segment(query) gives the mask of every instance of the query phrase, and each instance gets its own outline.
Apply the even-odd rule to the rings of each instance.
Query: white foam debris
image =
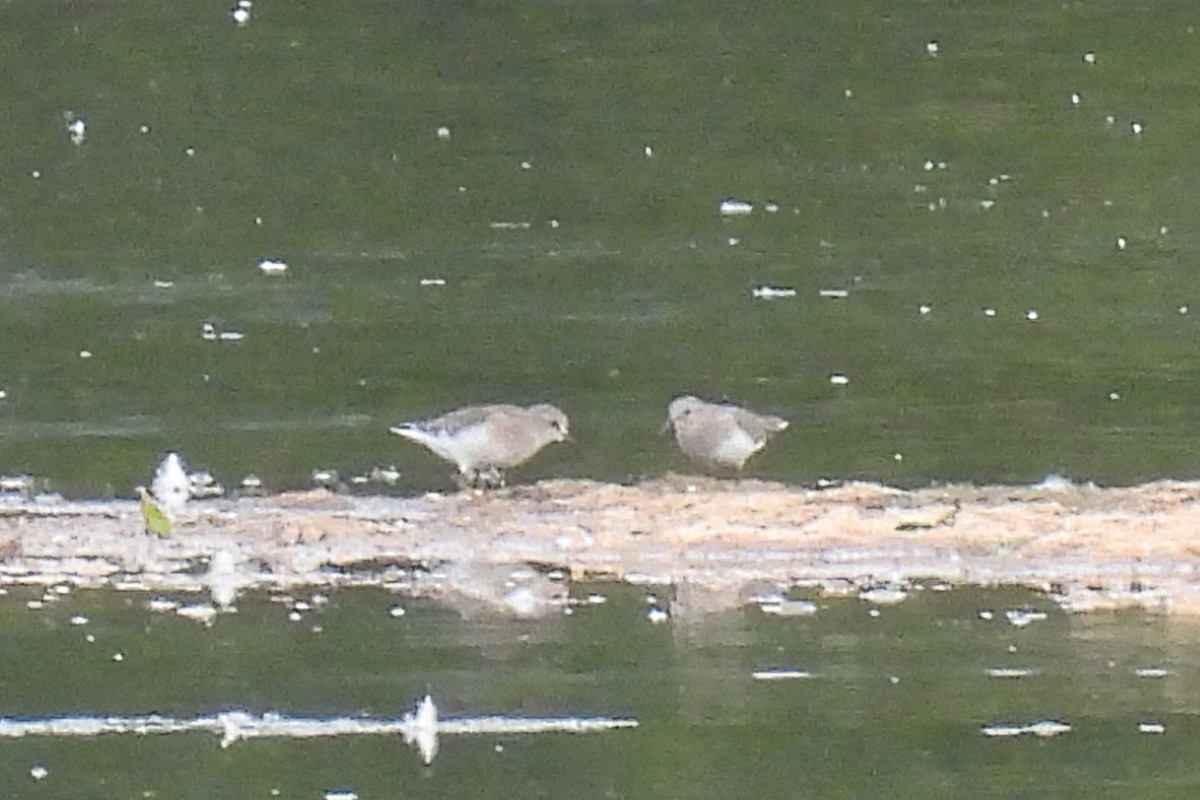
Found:
[[[232,549],[223,548],[215,551],[210,558],[209,567],[205,577],[213,604],[222,611],[227,611],[232,609],[241,588],[246,582],[239,573],[237,556]]]
[[[1038,311],[1031,309],[1026,311],[1025,315],[1025,319],[1029,321],[1036,321],[1040,319],[1040,315]]]
[[[169,516],[177,516],[183,513],[190,495],[191,483],[180,455],[176,452],[170,452],[164,458],[157,469],[151,485],[151,492],[161,508]]]
[[[980,205],[983,210],[989,210],[994,207],[995,201],[990,199],[980,200]]]
[[[93,354],[90,350],[83,349],[79,351],[79,358],[84,359],[88,359],[92,358]]]
[[[988,317],[995,317],[998,311],[993,307],[985,307],[983,310],[984,315]]]
[[[667,622],[670,617],[667,612],[657,607],[650,607],[647,612],[647,619],[653,624],[661,624]]]
[[[829,381],[832,385],[841,386],[847,385],[850,383],[850,379],[846,374],[836,373],[829,376]]]
[[[1029,609],[1010,609],[1005,612],[1006,618],[1011,625],[1021,628],[1025,627],[1036,621],[1043,621],[1047,619],[1047,613]]]
[[[217,613],[217,609],[213,605],[206,603],[202,603],[176,607],[175,613],[182,617],[196,621],[208,626],[212,625]]]
[[[1121,250],[1125,250],[1127,246],[1128,242],[1125,236],[1118,236],[1116,240],[1116,245],[1117,249]]]
[[[399,480],[401,473],[394,465],[384,467],[375,467],[370,471],[369,476],[371,481],[388,485],[395,485]]]
[[[609,598],[605,595],[600,593],[591,593],[587,595],[586,600],[587,604],[592,605],[603,604],[607,602]]]
[[[1025,734],[1029,734],[1040,737],[1047,737],[1061,735],[1069,732],[1073,729],[1070,724],[1055,720],[1043,720],[1024,725],[994,724],[986,725],[981,728],[983,735],[990,737],[1013,737]]]
[[[324,800],[358,800],[358,794],[350,790],[333,790],[325,792],[324,796]]]
[[[446,286],[446,280],[441,278],[423,278],[419,280],[419,286]]]
[[[1143,678],[1162,678],[1170,675],[1172,671],[1162,668],[1140,668],[1135,671],[1135,676]]]
[[[263,483],[260,477],[252,473],[246,476],[240,481],[239,486],[244,490],[249,490],[253,491],[263,489]]]
[[[653,157],[654,152],[652,146],[646,145],[643,149],[644,156],[648,158]]]
[[[777,203],[771,202],[767,202],[764,206],[764,210],[768,213],[773,214],[779,212],[779,207]]]
[[[797,293],[795,289],[787,287],[777,287],[764,284],[757,287],[752,290],[752,296],[759,299],[770,299],[789,298],[796,297]]]
[[[45,767],[40,765],[36,765],[30,769],[30,776],[36,781],[42,780],[50,774]]]
[[[173,288],[175,284],[174,281],[155,279],[153,282],[153,287],[163,289]]]
[[[753,204],[747,201],[735,199],[726,199],[721,202],[719,206],[720,214],[727,216],[739,216],[751,214],[754,208]]]
[[[89,618],[83,615],[74,615],[69,619],[70,624],[76,626],[80,626],[85,625],[89,623]]]
[[[263,275],[272,276],[279,276],[287,273],[289,266],[286,262],[276,259],[267,258],[259,261],[257,267]]]
[[[520,166],[522,170],[532,170],[532,163],[526,160],[521,162]]]
[[[933,40],[926,43],[925,48],[927,54],[931,57],[937,57],[940,51],[939,41]]]
[[[157,613],[162,613],[174,611],[181,606],[179,602],[172,599],[155,597],[146,602],[145,606],[149,611]]]
[[[997,678],[1012,679],[1026,677],[1037,674],[1036,670],[1029,668],[990,668],[986,670],[987,677]]]
[[[436,130],[436,135],[439,140],[449,140],[452,134],[450,128],[444,125],[438,127]]]
[[[251,19],[252,6],[253,6],[252,0],[239,0],[230,12],[231,17],[238,27],[245,27]]]
[[[1087,51],[1082,57],[1083,62],[1087,64],[1096,64],[1096,55],[1094,51]]]
[[[1131,121],[1131,131],[1135,136],[1143,134],[1144,129],[1144,124],[1138,121]]]
[[[118,663],[123,662],[125,657],[123,653],[117,652],[112,655],[111,660]]]
[[[727,241],[728,245],[732,247],[737,246],[741,243],[741,239],[738,237],[729,237]]]
[[[219,341],[239,341],[245,338],[245,334],[243,332],[231,331],[221,331],[218,336]]]
[[[751,673],[754,680],[763,680],[767,681],[778,680],[811,679],[818,677],[815,674],[804,670],[781,668],[775,668],[773,669],[764,669],[756,670]]]
[[[1070,96],[1070,101],[1072,105],[1078,106],[1081,102],[1081,95],[1077,92],[1073,92]]]
[[[818,291],[819,297],[833,299],[843,299],[849,296],[849,291],[844,289],[822,289]]]
[[[1157,722],[1140,722],[1138,725],[1138,732],[1145,734],[1161,734],[1165,733],[1165,725]]]
[[[860,591],[858,595],[859,599],[879,605],[895,605],[907,599],[908,595],[907,591],[902,589],[893,587],[882,586],[880,587],[874,587]]]
[[[489,225],[492,229],[509,230],[525,230],[531,228],[531,223],[527,222],[518,222],[497,221],[489,223]]]
[[[923,316],[928,316],[932,311],[932,306],[929,304],[921,304],[918,309],[920,314]]]
[[[87,133],[87,128],[86,121],[81,117],[76,116],[72,112],[68,111],[63,113],[66,121],[66,127],[71,143],[76,146],[82,145],[86,139]]]
[[[395,605],[389,609],[389,615],[394,618],[405,616],[406,610],[403,606],[399,605]]]

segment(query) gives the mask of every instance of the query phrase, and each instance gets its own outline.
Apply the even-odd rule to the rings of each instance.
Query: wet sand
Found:
[[[804,594],[857,594],[875,603],[898,601],[914,582],[959,585],[1023,585],[1043,590],[1069,610],[1138,606],[1179,614],[1200,613],[1200,483],[1165,481],[1129,488],[956,486],[905,491],[863,482],[817,490],[760,482],[672,476],[632,487],[564,479],[497,491],[404,498],[342,495],[316,491],[257,498],[195,501],[171,538],[144,534],[135,501],[68,502],[8,497],[0,507],[0,583],[108,585],[162,592],[206,591],[220,580],[233,590],[378,585],[420,596],[435,596],[465,609],[534,616],[564,607],[569,583],[606,578],[664,586],[672,617],[683,618],[804,587]]]

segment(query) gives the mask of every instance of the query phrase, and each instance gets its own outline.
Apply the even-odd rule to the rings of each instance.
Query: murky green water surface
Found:
[[[1193,758],[1199,655],[1195,624],[1140,614],[1064,616],[1045,598],[1024,592],[918,591],[902,604],[878,609],[856,599],[827,599],[812,617],[775,617],[750,607],[694,621],[649,622],[645,589],[592,585],[608,602],[575,606],[574,614],[536,623],[461,618],[454,612],[375,591],[340,592],[289,622],[290,604],[253,594],[211,628],[144,608],[145,594],[79,591],[33,610],[25,602],[41,593],[17,590],[0,600],[6,645],[0,653],[5,715],[162,714],[183,718],[235,708],[297,716],[398,717],[429,691],[447,718],[478,715],[635,717],[639,728],[587,734],[445,736],[430,768],[396,737],[244,740],[222,750],[213,734],[0,739],[0,784],[17,797],[251,797],[318,798],[331,789],[353,790],[361,797],[927,797],[1184,797],[1198,788]],[[1045,719],[1069,724],[1071,731],[1047,738],[985,736],[984,726],[1030,724]],[[1007,622],[1006,610],[1046,611],[1048,617],[1020,628]],[[752,673],[772,669],[805,670],[807,679],[756,680]],[[1020,678],[988,677],[988,669],[1028,669]],[[1138,724],[1162,724],[1164,733],[1139,733]],[[48,773],[39,781],[28,772],[39,765]],[[398,602],[407,608],[402,618],[389,613]]]
[[[0,55],[6,123],[0,131],[0,389],[0,469],[46,475],[70,495],[129,494],[164,450],[178,449],[231,484],[253,471],[275,488],[302,486],[315,466],[352,471],[395,462],[405,491],[447,488],[447,467],[387,432],[388,424],[481,400],[556,401],[572,416],[577,444],[546,452],[520,474],[629,479],[688,467],[668,439],[653,437],[670,396],[687,390],[789,416],[795,425],[752,464],[754,474],[800,483],[831,475],[918,485],[934,480],[1031,481],[1051,472],[1116,483],[1195,474],[1197,365],[1194,255],[1200,238],[1194,134],[1200,118],[1191,90],[1198,10],[1181,3],[761,3],[749,8],[719,3],[257,3],[244,28],[217,2],[77,3],[13,1],[0,8]],[[750,290],[764,284],[797,289],[793,299],[755,300]],[[240,342],[203,341],[201,323],[246,334]],[[749,217],[722,217],[718,206],[729,197],[755,204]],[[255,266],[264,257],[288,262],[285,278],[263,277]],[[66,123],[84,119],[87,139],[72,145]],[[849,289],[846,299],[820,298],[820,289]]]

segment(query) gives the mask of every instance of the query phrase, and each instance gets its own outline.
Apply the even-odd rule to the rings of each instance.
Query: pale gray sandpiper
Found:
[[[526,462],[547,445],[567,439],[569,434],[567,415],[551,404],[538,404],[527,407],[505,404],[466,407],[432,419],[403,423],[389,428],[392,432],[421,444],[443,458],[456,464],[465,485],[476,487],[504,486],[503,470]]]
[[[709,466],[742,469],[747,459],[764,447],[771,436],[788,427],[788,422],[780,417],[755,413],[734,404],[711,403],[690,395],[675,397],[669,406],[667,422],[663,429],[672,428],[681,450],[690,457]]]

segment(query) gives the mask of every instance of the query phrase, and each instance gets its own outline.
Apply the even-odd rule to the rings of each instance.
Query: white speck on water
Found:
[[[767,202],[764,206],[764,210],[768,213],[773,214],[779,212],[779,207],[777,203],[771,202]]]
[[[124,653],[118,652],[112,655],[112,661],[119,663],[124,661]]]
[[[929,315],[932,311],[932,306],[928,304],[921,304],[919,307],[919,312],[922,316]]]
[[[64,116],[67,120],[67,130],[71,143],[77,146],[82,145],[86,138],[87,127],[84,119],[75,116],[69,111],[64,113]]]
[[[176,609],[176,614],[185,618],[205,624],[206,626],[210,626],[215,618],[217,610],[213,605],[206,603],[181,606]]]
[[[775,668],[773,669],[764,669],[756,670],[751,673],[751,677],[755,680],[782,680],[805,679],[813,679],[818,676],[805,670],[782,668]]]
[[[189,157],[193,157],[195,154],[195,148],[190,146],[185,149],[185,154]]]
[[[3,389],[0,389],[0,400],[4,400],[7,399],[8,395],[7,394],[7,390]]]
[[[1115,117],[1112,115],[1107,115],[1105,118],[1105,123],[1110,126],[1115,125]]]
[[[221,341],[239,341],[245,338],[245,334],[241,332],[231,331],[223,331],[219,333],[218,338]]]
[[[653,149],[651,145],[646,145],[643,150],[645,157],[649,158],[653,156]]]
[[[92,352],[86,349],[84,349],[79,352],[79,357],[82,359],[89,359],[93,356]]]
[[[729,237],[728,242],[729,246],[736,246],[741,243],[741,239],[737,237]]]
[[[1111,401],[1116,401],[1121,399],[1121,395],[1115,391],[1113,391],[1108,394],[1108,399]]]
[[[557,219],[552,219],[548,222],[551,228],[556,229],[560,226],[560,221]]]
[[[994,200],[987,199],[980,201],[980,205],[982,209],[986,210],[990,210],[995,204]]]
[[[1161,678],[1169,676],[1171,674],[1170,670],[1162,668],[1141,668],[1136,670],[1135,671],[1135,676],[1143,678]]]
[[[853,97],[853,91],[848,88],[844,90],[844,97],[849,98]]]
[[[752,296],[761,299],[767,299],[790,298],[794,297],[798,294],[795,289],[787,287],[777,287],[764,284],[757,287],[752,290]]]
[[[449,140],[451,137],[451,129],[447,126],[439,126],[436,131],[436,135],[439,140]]]
[[[1029,668],[990,668],[986,670],[987,677],[1012,679],[1030,676],[1036,674],[1036,670]]]
[[[1128,242],[1126,238],[1122,236],[1116,238],[1116,245],[1119,250],[1125,250]]]
[[[75,615],[70,618],[70,624],[77,626],[87,625],[89,621],[88,617],[81,615]]]
[[[288,269],[288,264],[281,260],[267,258],[259,261],[258,268],[262,274],[270,276],[276,276],[285,274]]]
[[[490,228],[500,230],[526,230],[531,227],[531,223],[526,221],[514,222],[497,221],[489,223]]]
[[[1183,314],[1187,314],[1189,307],[1186,305],[1182,305],[1177,308],[1178,313]]]
[[[1006,651],[1009,653],[1016,653],[1017,649],[1016,645],[1011,644],[1007,646]]]
[[[843,386],[850,383],[850,379],[846,374],[837,373],[830,375],[829,380],[830,384],[837,386]]]
[[[31,171],[31,176],[35,179],[37,179],[41,177],[41,171],[36,169]]]
[[[146,124],[142,124],[139,128],[139,133],[144,134],[148,134],[151,130],[150,126]]]
[[[927,159],[922,166],[925,171],[932,171],[935,167],[935,163],[931,160]]]
[[[669,619],[669,614],[665,611],[656,607],[650,607],[647,612],[647,619],[652,623],[657,625],[667,622]]]
[[[445,279],[439,278],[424,278],[419,281],[419,286],[445,286],[446,283]]]
[[[389,609],[389,615],[394,618],[405,616],[406,610],[403,606],[399,605],[395,605]]]
[[[819,297],[831,299],[844,299],[849,296],[849,291],[844,289],[823,289],[819,291]]]
[[[880,617],[881,613],[880,609],[876,608],[872,608],[868,610],[868,615],[872,618],[876,618]]]
[[[1083,55],[1082,59],[1084,63],[1091,64],[1096,64],[1096,54],[1092,51],[1088,51]]]
[[[935,40],[927,42],[925,48],[928,55],[935,58],[939,53],[939,43]]]
[[[249,474],[242,479],[239,484],[242,489],[247,489],[254,490],[261,489],[263,485],[262,481],[256,474]]]
[[[1036,321],[1040,318],[1040,314],[1035,310],[1030,309],[1025,314],[1025,319],[1032,321]]]
[[[173,611],[179,607],[179,602],[164,598],[154,598],[146,602],[145,606],[149,611],[159,613]]]
[[[358,800],[358,796],[355,792],[347,790],[332,790],[326,792],[324,796],[324,800]]]
[[[291,611],[288,615],[288,619],[293,622],[298,622],[302,620],[302,614],[297,611]]]
[[[1064,734],[1071,731],[1071,726],[1063,722],[1052,720],[1045,720],[1025,725],[1009,725],[997,724],[982,726],[981,731],[985,736],[994,737],[1013,737],[1028,733],[1040,737],[1046,737]]]
[[[49,775],[48,770],[44,767],[40,765],[36,765],[30,769],[30,776],[36,781],[40,781]]]
[[[263,218],[260,216],[256,216],[254,220],[255,225],[260,227],[263,223]]]
[[[153,283],[155,288],[163,288],[161,289],[173,288],[175,284],[173,281],[160,280],[156,279]]]
[[[726,199],[720,203],[719,208],[720,214],[728,216],[747,215],[753,212],[753,204],[747,201],[732,199]]]
[[[1044,612],[1026,609],[1012,609],[1006,611],[1005,615],[1009,623],[1016,627],[1022,628],[1027,626],[1036,621],[1044,621],[1048,615]]]
[[[252,0],[239,0],[230,13],[232,18],[238,27],[244,27],[251,20]]]
[[[1079,105],[1081,101],[1081,96],[1078,92],[1073,92],[1070,96],[1070,100],[1073,105]]]
[[[527,161],[522,161],[520,165],[522,170],[531,170],[532,166],[531,162]]]
[[[983,609],[978,612],[978,618],[985,621],[990,621],[994,618],[994,614],[992,610]]]
[[[1165,733],[1165,724],[1154,722],[1142,722],[1138,724],[1138,732],[1145,734],[1161,734]]]
[[[990,186],[996,186],[999,184],[1000,180],[998,177],[991,177],[988,182]]]
[[[893,454],[893,459],[898,462],[902,461],[904,457],[902,453],[897,452]]]
[[[1169,232],[1169,228],[1168,227],[1164,225],[1159,228],[1159,234],[1161,235],[1165,235]]]
[[[1144,129],[1143,123],[1134,120],[1131,124],[1131,132],[1135,135],[1139,135],[1143,133]]]

